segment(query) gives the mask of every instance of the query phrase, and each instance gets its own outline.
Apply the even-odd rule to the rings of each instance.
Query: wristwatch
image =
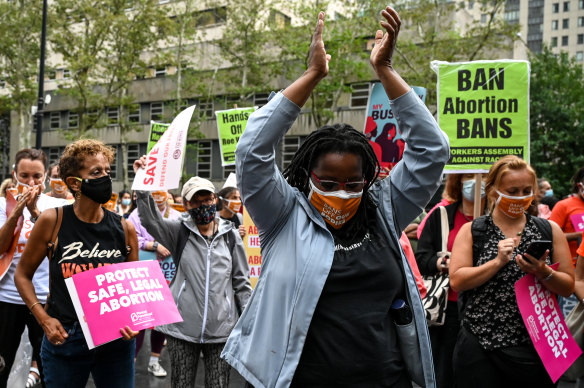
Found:
[[[33,224],[38,220],[39,216],[33,217],[31,215],[30,220]]]
[[[156,251],[159,244],[156,240],[153,244],[153,251]]]

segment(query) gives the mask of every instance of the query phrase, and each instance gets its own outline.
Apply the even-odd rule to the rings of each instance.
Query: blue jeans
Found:
[[[119,339],[89,350],[81,328],[77,322],[72,325],[63,325],[69,336],[62,345],[52,345],[44,335],[42,343],[41,354],[44,370],[44,380],[48,388],[54,387],[59,388],[64,387],[81,388],[86,387],[90,372],[97,387],[118,388],[134,388],[134,364],[135,340],[127,341]]]

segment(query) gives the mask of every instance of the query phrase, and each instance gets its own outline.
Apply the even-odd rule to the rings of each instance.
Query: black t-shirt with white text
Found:
[[[50,294],[48,302],[48,314],[57,319],[63,324],[68,324],[78,321],[73,305],[65,284],[65,279],[70,277],[77,273],[116,263],[125,262],[127,256],[125,235],[120,216],[103,208],[104,216],[99,223],[87,223],[78,219],[73,210],[73,205],[63,206],[63,216],[56,248],[50,260]]]
[[[292,385],[296,387],[343,386],[383,387],[398,386],[403,379],[405,370],[398,344],[395,326],[390,315],[390,307],[395,298],[402,293],[404,282],[402,272],[396,259],[394,251],[390,249],[377,230],[368,233],[361,241],[345,246],[336,244],[333,263],[313,316]]]

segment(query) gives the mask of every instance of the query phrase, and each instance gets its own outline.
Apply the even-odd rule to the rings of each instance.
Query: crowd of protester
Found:
[[[276,168],[274,148],[294,123],[310,95],[327,74],[330,59],[322,38],[326,17],[320,12],[310,48],[307,70],[251,117],[235,151],[237,183],[218,190],[211,181],[198,176],[190,177],[178,192],[121,191],[112,212],[103,207],[113,195],[110,170],[116,151],[97,140],[77,140],[66,147],[58,163],[48,166],[44,151],[26,148],[17,152],[11,177],[0,185],[0,255],[13,258],[0,279],[0,388],[5,388],[25,326],[33,351],[26,387],[84,387],[91,375],[97,387],[134,387],[136,357],[144,341],[144,332],[120,326],[120,339],[89,350],[64,281],[70,275],[62,261],[81,270],[128,261],[155,260],[173,270],[164,273],[183,321],[151,328],[148,372],[159,379],[170,375],[171,387],[194,387],[201,354],[205,370],[205,387],[228,387],[231,367],[238,371],[249,387],[413,387],[441,387],[554,386],[530,339],[515,297],[514,283],[528,273],[558,297],[565,312],[584,299],[584,241],[572,218],[584,214],[584,167],[574,173],[571,196],[558,200],[550,183],[518,156],[501,157],[480,182],[473,174],[447,174],[439,204],[429,203],[442,181],[444,167],[449,157],[449,141],[423,103],[394,69],[392,62],[401,21],[394,9],[388,7],[381,12],[383,30],[377,31],[370,61],[390,100],[406,144],[402,159],[383,180],[379,177],[380,165],[366,135],[346,124],[327,125],[308,135],[284,172]],[[258,229],[262,247],[262,271],[254,292],[251,287],[248,262],[243,240],[247,236],[241,212],[244,205]],[[425,279],[449,274],[444,321],[428,329]],[[65,257],[64,247],[71,243],[121,252],[110,257]],[[535,240],[551,240],[551,244],[539,258],[525,252]],[[164,350],[170,359],[170,372],[161,367],[160,358]],[[134,172],[146,166],[145,155],[134,162]]]

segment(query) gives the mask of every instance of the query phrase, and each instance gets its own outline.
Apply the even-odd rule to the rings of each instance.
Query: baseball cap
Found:
[[[191,178],[184,184],[181,192],[181,196],[187,201],[191,200],[194,194],[200,191],[209,191],[215,194],[215,188],[213,184],[209,180],[196,176]]]

